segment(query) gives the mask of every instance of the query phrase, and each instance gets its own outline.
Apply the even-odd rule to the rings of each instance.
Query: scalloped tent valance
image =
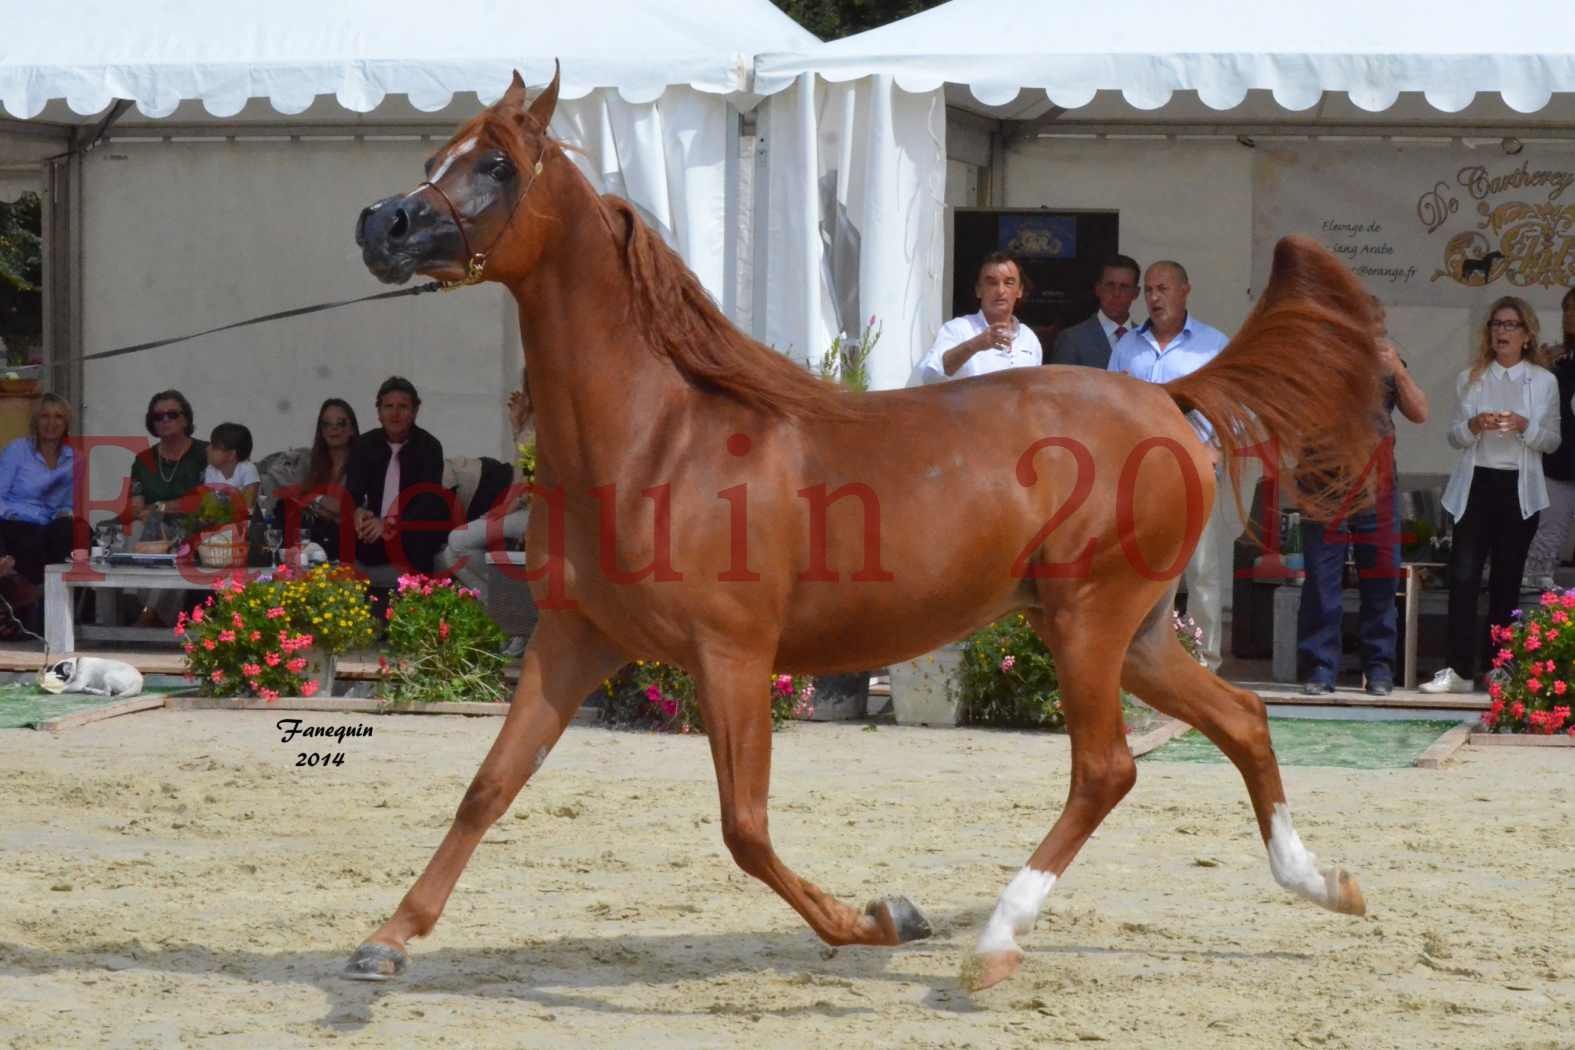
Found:
[[[436,5],[405,0],[271,0],[264,4],[217,4],[194,0],[167,0],[131,5],[119,0],[78,0],[57,6],[12,0],[0,8],[0,106],[17,118],[32,119],[53,99],[63,99],[79,115],[97,114],[117,99],[130,99],[147,118],[168,117],[182,100],[199,100],[214,117],[234,116],[251,98],[266,98],[280,114],[300,114],[319,96],[333,95],[347,111],[371,112],[389,95],[403,95],[424,112],[443,109],[458,92],[475,92],[485,104],[501,96],[517,67],[533,85],[550,79],[554,57],[563,63],[562,98],[577,99],[599,88],[614,88],[629,103],[652,102],[673,84],[716,95],[749,91],[753,55],[766,51],[805,51],[819,42],[766,0],[687,0],[673,5],[641,0],[604,0],[596,5],[503,3],[498,0],[452,0]]]
[[[1010,104],[1023,89],[1041,89],[1055,106],[1073,110],[1088,105],[1099,91],[1119,91],[1136,110],[1159,110],[1179,91],[1192,91],[1213,110],[1228,110],[1241,104],[1250,90],[1269,91],[1284,110],[1310,109],[1328,92],[1344,92],[1358,108],[1376,113],[1393,106],[1401,92],[1419,92],[1440,112],[1459,112],[1480,93],[1497,93],[1511,109],[1528,114],[1546,107],[1553,93],[1575,91],[1575,46],[1568,0],[1506,0],[1486,7],[1473,0],[1436,0],[1425,7],[1368,0],[1332,0],[1296,5],[1247,0],[1130,0],[1114,8],[1077,0],[953,0],[931,10],[864,33],[794,53],[760,54],[755,63],[755,90],[762,95],[782,90],[805,72],[836,82],[887,74],[906,92],[928,92],[948,83],[966,85],[983,107]]]

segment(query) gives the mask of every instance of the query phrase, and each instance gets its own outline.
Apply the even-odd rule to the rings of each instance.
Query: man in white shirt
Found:
[[[1208,363],[1224,348],[1229,339],[1222,332],[1192,317],[1186,307],[1191,288],[1185,269],[1177,262],[1167,260],[1153,263],[1145,274],[1143,290],[1149,319],[1121,339],[1113,351],[1107,370],[1126,373],[1142,380],[1161,384],[1188,374]],[[1211,669],[1217,669],[1222,660],[1222,610],[1225,566],[1219,550],[1222,540],[1218,504],[1211,509],[1193,555],[1183,572],[1188,594],[1188,613],[1203,632],[1203,655]],[[1202,417],[1191,414],[1192,425],[1214,456],[1218,476],[1218,450],[1211,427]]]
[[[1125,255],[1116,254],[1105,262],[1093,290],[1100,307],[1094,314],[1057,335],[1048,364],[1077,365],[1105,369],[1115,346],[1134,326],[1130,311],[1137,297],[1142,270],[1135,260]]]
[[[996,252],[987,256],[981,264],[974,289],[981,306],[979,313],[956,318],[943,325],[918,369],[920,381],[925,384],[982,375],[1011,368],[1037,366],[1043,363],[1041,345],[1031,329],[1014,318],[1014,311],[1023,294],[1022,276],[1017,264],[1008,254]]]

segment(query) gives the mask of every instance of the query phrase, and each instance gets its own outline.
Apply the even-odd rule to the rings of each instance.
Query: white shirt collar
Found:
[[[1507,369],[1496,361],[1489,365],[1489,371],[1495,378],[1503,380],[1518,381],[1524,379],[1528,368],[1527,362],[1523,359]]]

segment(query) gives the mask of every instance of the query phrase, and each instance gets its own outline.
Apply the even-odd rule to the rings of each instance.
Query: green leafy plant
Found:
[[[230,490],[220,489],[203,489],[195,509],[179,517],[178,522],[186,535],[195,536],[219,527],[246,521],[249,511],[241,500],[232,501],[228,494]]]
[[[387,624],[386,640],[394,659],[379,661],[383,671],[381,691],[384,698],[400,701],[504,701],[509,693],[503,673],[505,659],[501,651],[506,639],[501,629],[488,617],[477,591],[456,585],[450,578],[413,574],[399,577],[398,587],[385,612]]]
[[[818,363],[817,368],[821,377],[841,384],[854,391],[864,392],[869,389],[868,361],[881,335],[881,330],[876,317],[872,315],[856,341],[848,339],[839,332]]]
[[[693,680],[682,669],[655,661],[637,661],[603,682],[603,720],[614,724],[643,726],[678,733],[704,733],[704,728]],[[815,687],[809,677],[774,674],[770,683],[771,711],[774,728],[780,728],[791,720],[812,716]]]
[[[537,456],[536,445],[534,441],[516,445],[517,457],[516,463],[519,469],[521,480],[524,484],[529,484],[534,481],[537,465]]]
[[[1490,638],[1497,647],[1489,677],[1490,706],[1481,721],[1491,732],[1525,732],[1544,735],[1564,733],[1575,738],[1575,723],[1571,717],[1571,702],[1575,695],[1575,590],[1544,592],[1537,606],[1516,610],[1510,624],[1490,626]]]
[[[1061,686],[1054,658],[1020,612],[971,634],[963,643],[963,652],[956,673],[963,723],[1017,728],[1064,729],[1065,721],[1061,705]],[[1201,662],[1202,631],[1191,619],[1172,612],[1172,625],[1183,647],[1192,658]]]

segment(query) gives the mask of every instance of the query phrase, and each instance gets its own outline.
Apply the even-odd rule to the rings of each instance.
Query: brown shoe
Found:
[[[162,629],[167,626],[153,609],[145,607],[133,625],[137,627]]]

